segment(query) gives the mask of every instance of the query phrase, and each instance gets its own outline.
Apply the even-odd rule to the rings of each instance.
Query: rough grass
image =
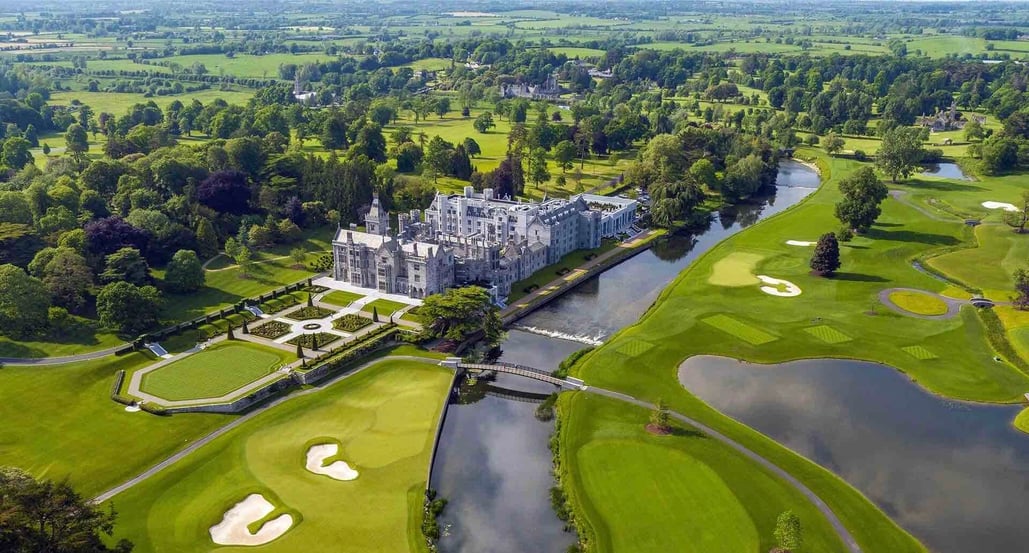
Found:
[[[364,297],[363,295],[351,292],[338,290],[326,294],[322,296],[321,301],[342,307],[346,307],[355,301]]]
[[[393,553],[415,549],[408,527],[420,525],[420,509],[410,503],[409,489],[424,489],[426,470],[440,409],[445,401],[451,377],[447,370],[425,363],[387,359],[376,366],[309,395],[296,398],[243,424],[180,462],[112,500],[120,515],[115,538],[129,538],[140,551],[203,551],[215,549],[207,529],[220,520],[225,510],[251,491],[269,492],[274,504],[301,514],[304,521],[270,544],[260,547],[262,551],[321,551],[330,543],[333,551],[361,553]],[[336,439],[343,445],[342,457],[361,474],[355,481],[340,482],[304,470],[304,457],[312,439]]]
[[[758,345],[774,341],[778,338],[760,329],[723,314],[718,314],[701,320],[711,326],[753,345]]]
[[[708,282],[721,286],[734,287],[750,286],[759,283],[754,273],[758,264],[765,256],[759,253],[747,252],[734,252],[713,264]]]
[[[219,343],[197,353],[191,354],[145,375],[141,386],[142,390],[169,400],[182,400],[199,398],[220,397],[269,374],[287,360],[288,352],[247,342],[232,341]]]
[[[889,300],[900,308],[915,314],[930,316],[944,315],[947,311],[947,304],[942,300],[937,297],[922,293],[910,291],[896,291],[889,294]]]

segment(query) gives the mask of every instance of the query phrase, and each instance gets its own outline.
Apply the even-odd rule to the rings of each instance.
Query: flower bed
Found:
[[[286,317],[291,319],[300,321],[304,320],[321,319],[332,315],[335,311],[316,306],[306,306],[287,314]]]
[[[299,344],[302,347],[314,350],[315,340],[317,341],[317,347],[320,348],[342,338],[336,334],[326,333],[314,333],[312,334],[302,334],[287,341],[288,344],[293,345]]]
[[[333,327],[338,330],[346,332],[354,332],[372,323],[370,319],[354,314],[347,314],[333,321]]]
[[[291,327],[286,323],[279,321],[271,321],[259,326],[249,329],[252,335],[268,339],[275,339],[288,333]]]

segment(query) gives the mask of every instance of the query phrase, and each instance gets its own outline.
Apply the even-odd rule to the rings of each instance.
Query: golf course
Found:
[[[290,400],[275,409],[264,412],[208,444],[171,467],[111,500],[123,520],[116,538],[127,537],[145,551],[208,551],[218,549],[211,536],[211,527],[218,524],[228,510],[252,494],[258,494],[275,508],[258,519],[263,522],[289,514],[292,522],[278,538],[263,546],[263,550],[278,551],[318,550],[329,541],[336,551],[385,552],[417,550],[424,541],[419,532],[426,472],[437,423],[453,375],[428,359],[424,362],[387,358],[349,377]],[[341,459],[360,474],[351,480],[333,479],[304,468],[310,448],[325,443],[339,445],[339,453],[322,459],[325,466]],[[250,524],[250,530],[260,530],[261,524]]]

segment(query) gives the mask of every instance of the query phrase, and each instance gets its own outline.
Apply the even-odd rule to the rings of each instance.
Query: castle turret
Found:
[[[373,193],[373,198],[371,207],[365,219],[366,232],[384,236],[388,235],[389,231],[389,216],[387,212],[381,208],[377,193]]]

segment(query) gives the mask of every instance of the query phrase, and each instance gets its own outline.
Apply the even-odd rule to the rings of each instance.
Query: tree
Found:
[[[1013,305],[1020,310],[1029,310],[1029,271],[1023,269],[1019,269],[1014,272],[1013,278],[1015,283],[1015,290],[1017,294],[1012,300]]]
[[[875,165],[895,182],[900,177],[907,178],[920,164],[925,154],[922,144],[922,137],[921,130],[917,128],[899,126],[887,131],[884,135],[880,147],[876,155]]]
[[[445,174],[450,164],[450,144],[437,135],[430,140],[427,146],[424,159],[432,171],[433,181],[436,182],[439,173]]]
[[[249,278],[253,268],[252,253],[248,247],[244,246],[240,246],[237,252],[234,256],[234,260],[239,268],[240,278]]]
[[[405,142],[396,147],[397,171],[406,173],[414,171],[422,160],[424,155],[422,148],[418,145],[412,142]]]
[[[834,233],[825,233],[819,238],[812,258],[810,261],[810,266],[813,272],[820,276],[831,276],[841,266],[839,245],[836,237]]]
[[[88,136],[86,130],[79,123],[74,123],[68,127],[65,138],[66,142],[66,151],[75,157],[79,157],[86,153],[89,149]]]
[[[105,509],[82,497],[66,482],[38,481],[19,469],[0,467],[0,550],[13,552],[94,553],[116,552],[129,553],[133,548],[132,542],[122,539],[111,549],[105,543],[113,533],[116,516],[113,509]]]
[[[201,182],[197,189],[197,200],[201,203],[220,213],[228,213],[239,215],[248,212],[251,192],[247,182],[247,177],[243,172],[231,170],[213,172]]]
[[[306,250],[302,247],[295,247],[290,250],[290,256],[294,263],[294,268],[303,268],[303,264],[306,258]]]
[[[2,161],[2,165],[15,170],[20,170],[26,165],[33,162],[33,157],[30,151],[31,145],[28,141],[20,137],[15,136],[9,138],[3,142],[2,150],[0,150],[0,161]]]
[[[530,152],[528,167],[528,174],[529,180],[533,182],[537,190],[541,183],[545,182],[550,179],[550,174],[547,165],[546,151],[541,147],[537,147]]]
[[[107,283],[119,281],[126,281],[138,286],[146,284],[149,280],[149,267],[146,261],[138,249],[130,247],[125,247],[118,250],[106,257],[105,270],[99,275],[102,282]]]
[[[115,328],[130,334],[136,334],[144,331],[156,325],[159,319],[160,297],[158,290],[152,286],[138,287],[127,282],[115,282],[105,286],[97,296],[97,311],[101,325],[111,328]]]
[[[574,160],[576,156],[576,148],[573,142],[568,140],[564,140],[555,144],[553,155],[556,162],[561,169],[563,174],[574,166]]]
[[[451,106],[450,99],[446,97],[440,97],[436,99],[434,110],[441,120],[445,115],[451,111]]]
[[[785,511],[778,516],[774,532],[774,536],[778,545],[780,550],[787,552],[791,552],[800,548],[802,544],[802,531],[800,518],[791,511]]]
[[[296,345],[296,357],[299,359],[303,359],[304,355],[302,347],[299,342]]]
[[[425,332],[431,337],[462,341],[481,333],[487,344],[494,344],[502,337],[503,331],[498,309],[493,302],[488,291],[483,288],[475,286],[449,289],[443,293],[428,296],[419,310],[419,315],[426,324]]]
[[[721,187],[722,194],[725,199],[732,202],[748,198],[760,189],[762,182],[762,175],[764,164],[759,156],[750,154],[729,167],[724,176]]]
[[[888,196],[889,190],[876,176],[874,170],[870,167],[865,166],[840,182],[840,187],[843,197],[835,206],[835,215],[842,222],[859,233],[867,231],[876,220],[881,213],[880,203]]]
[[[211,221],[205,217],[201,217],[197,224],[196,235],[196,239],[199,252],[204,258],[210,258],[218,254],[219,247],[217,234]]]
[[[466,137],[463,142],[464,149],[470,157],[474,157],[481,154],[481,147],[474,139],[470,137]]]
[[[663,399],[659,399],[655,409],[651,412],[650,419],[650,424],[657,429],[663,431],[668,429],[670,425],[670,417],[667,405]]]
[[[494,128],[496,125],[493,119],[492,113],[487,111],[479,115],[473,122],[473,127],[480,133],[488,133],[490,129]]]
[[[1020,234],[1024,232],[1026,226],[1029,221],[1029,190],[1024,190],[1022,194],[1022,207],[1015,211],[1005,211],[1003,214],[1003,221],[1008,225],[1015,229],[1015,232]]]
[[[994,175],[1004,173],[1017,167],[1019,159],[1019,145],[1014,139],[999,137],[995,137],[982,144],[980,150],[982,170],[987,174]]]
[[[982,140],[985,136],[985,131],[982,125],[976,120],[971,120],[964,127],[964,136],[967,142],[968,141]]]
[[[833,132],[830,132],[826,137],[823,143],[823,147],[827,153],[833,156],[842,151],[846,141],[840,136]]]
[[[379,322],[379,317],[376,306],[373,306],[372,314],[372,318],[373,322]]]
[[[175,293],[186,293],[195,291],[201,288],[205,282],[205,273],[201,262],[195,252],[191,250],[178,250],[173,256],[167,266],[164,281],[169,290]]]
[[[701,158],[694,162],[689,169],[689,173],[697,183],[706,187],[710,190],[717,190],[718,186],[718,178],[714,164],[709,160],[705,158]]]
[[[9,264],[0,265],[0,332],[10,336],[24,336],[44,328],[47,323],[47,313],[50,306],[49,295],[41,280],[28,275],[22,268]]]
[[[338,150],[347,148],[349,144],[347,136],[347,125],[346,120],[343,114],[337,111],[333,111],[325,120],[322,128],[320,137],[323,145],[326,149],[333,150]]]

